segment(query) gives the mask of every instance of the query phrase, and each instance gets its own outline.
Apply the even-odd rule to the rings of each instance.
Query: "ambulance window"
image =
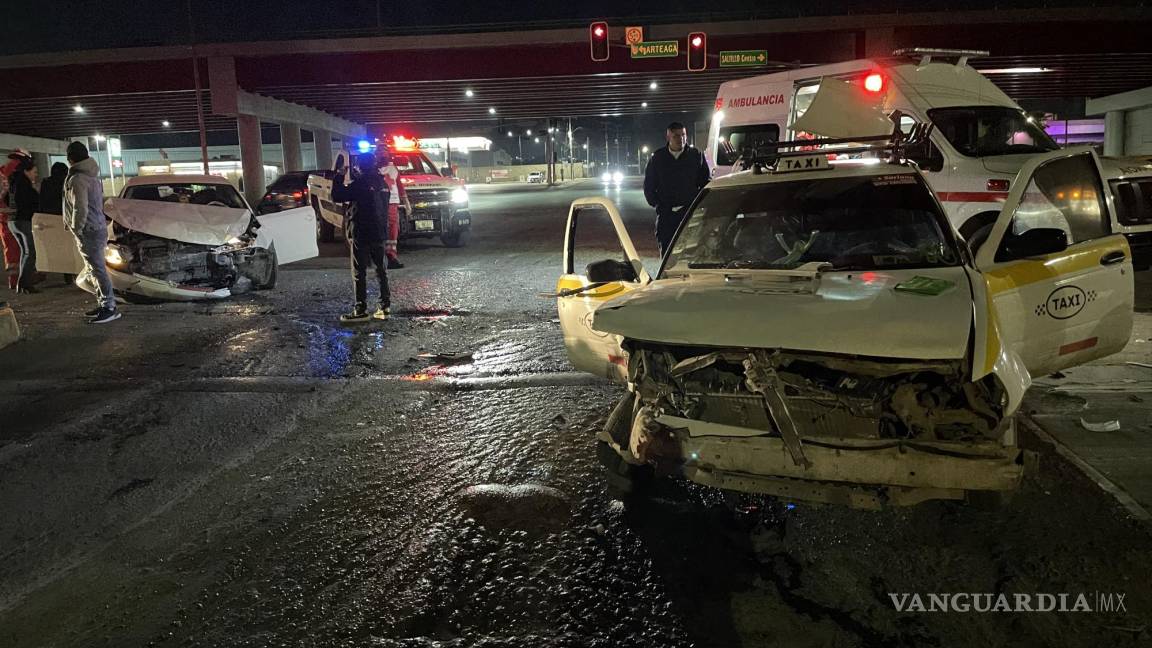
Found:
[[[929,110],[928,115],[936,128],[962,156],[977,157],[1048,152],[1056,150],[1060,147],[1050,138],[1039,123],[1019,109],[1002,106],[976,106],[968,107],[940,108]]]
[[[1130,225],[1152,224],[1152,178],[1114,181],[1110,182],[1114,199],[1118,222],[1122,225]]]
[[[790,123],[794,122],[802,116],[810,106],[820,86],[820,80],[802,83],[796,87],[793,105],[792,117]]]
[[[1038,169],[1027,186],[1011,223],[1011,234],[1019,235],[1032,229],[1043,228],[1061,229],[1065,232],[1069,245],[1102,237],[1109,234],[1103,191],[1095,165],[1090,155],[1084,154],[1049,162]]]
[[[732,126],[720,128],[716,165],[731,166],[747,150],[762,149],[771,144],[779,141],[780,127],[776,124],[763,124],[759,125]]]

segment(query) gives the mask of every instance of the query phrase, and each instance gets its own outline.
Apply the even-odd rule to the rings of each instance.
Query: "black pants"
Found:
[[[669,209],[658,209],[656,221],[656,236],[660,249],[660,254],[662,259],[670,246],[686,210],[682,208],[681,210],[674,212]]]
[[[351,264],[354,283],[356,303],[357,308],[366,309],[367,299],[366,273],[369,265],[374,265],[379,283],[379,303],[382,308],[388,308],[390,304],[390,293],[386,271],[385,246],[384,241],[365,241],[352,239],[349,244],[350,248]]]

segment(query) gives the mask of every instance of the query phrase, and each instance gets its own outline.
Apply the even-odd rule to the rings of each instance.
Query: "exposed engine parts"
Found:
[[[906,362],[761,350],[712,351],[705,349],[637,344],[632,350],[630,371],[640,405],[654,412],[722,425],[763,430],[765,435],[781,437],[797,466],[807,464],[800,438],[820,437],[835,440],[897,439],[926,442],[985,442],[998,440],[1004,429],[1004,392],[992,377],[974,383],[964,380],[963,362]]]

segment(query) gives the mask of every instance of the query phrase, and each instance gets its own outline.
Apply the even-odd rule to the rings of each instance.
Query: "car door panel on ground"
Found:
[[[1109,199],[1102,182],[1098,160],[1091,150],[1068,150],[1035,157],[1021,170],[1003,211],[988,237],[976,250],[977,262],[986,279],[1002,345],[1020,358],[1032,378],[1116,353],[1128,343],[1132,326],[1133,286],[1131,255],[1124,236],[1111,233]]]
[[[83,262],[80,256],[75,237],[66,229],[62,215],[36,213],[33,217],[33,238],[37,254],[36,265],[38,271],[71,274],[79,274],[83,267]]]
[[[263,247],[275,246],[277,263],[281,265],[318,256],[314,210],[310,207],[299,207],[272,213],[263,214],[256,216],[261,226],[257,231],[257,245]]]
[[[620,336],[599,332],[592,328],[595,310],[608,301],[634,290],[650,280],[626,231],[617,208],[609,199],[596,197],[576,200],[571,206],[566,230],[562,276],[558,280],[556,293],[559,318],[569,359],[576,369],[622,382],[627,381],[627,354],[622,350]],[[575,267],[576,246],[585,242],[577,234],[588,229],[580,224],[595,219],[608,219],[621,247],[623,259],[598,262],[590,265],[599,266],[591,273]],[[614,276],[595,276],[606,267],[620,271]]]

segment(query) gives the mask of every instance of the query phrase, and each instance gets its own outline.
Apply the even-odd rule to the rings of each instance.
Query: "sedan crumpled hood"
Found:
[[[217,246],[225,244],[229,241],[242,235],[248,230],[251,218],[247,209],[120,198],[110,198],[105,205],[105,212],[111,219],[125,228],[153,236],[189,243]]]
[[[660,343],[719,347],[768,348],[895,358],[945,360],[965,357],[973,312],[971,289],[962,266],[913,270],[824,273],[815,293],[790,294],[779,292],[766,275],[756,276],[756,272],[741,273],[746,279],[738,285],[731,285],[719,274],[660,280],[602,305],[594,314],[593,329],[630,338]],[[918,276],[946,280],[954,285],[935,296],[894,290],[896,285]]]

